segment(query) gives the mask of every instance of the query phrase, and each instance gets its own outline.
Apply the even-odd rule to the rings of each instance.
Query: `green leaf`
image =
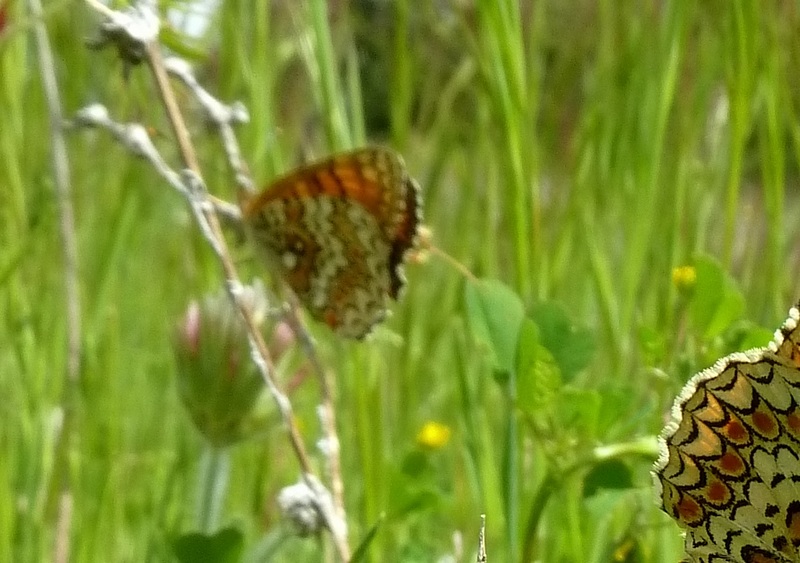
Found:
[[[722,298],[722,291],[724,275],[720,265],[709,257],[698,257],[695,264],[696,274],[696,281],[690,304],[690,314],[692,322],[696,328],[703,330],[709,325]]]
[[[709,257],[701,256],[696,261],[697,280],[690,304],[690,315],[695,328],[702,333],[704,339],[709,340],[720,335],[742,316],[745,308],[745,301],[743,295],[734,282],[722,269],[718,262]]]
[[[511,373],[515,366],[520,327],[525,314],[522,300],[507,286],[496,280],[479,280],[467,284],[465,290],[465,303],[470,327],[474,338],[487,347],[493,369],[506,373]]]
[[[641,417],[651,413],[656,406],[650,403],[646,406],[632,405],[630,398],[636,393],[638,383],[625,382],[619,386],[607,387],[589,391],[590,395],[581,399],[589,404],[585,408],[591,410],[596,408],[596,422],[586,419],[585,424],[594,426],[586,437],[595,440],[607,440],[612,436],[634,432],[645,422],[641,421]],[[582,400],[573,398],[569,400],[573,402]],[[583,390],[576,390],[580,393],[587,393]],[[646,376],[643,372],[638,376]]]
[[[666,357],[669,351],[665,332],[662,327],[640,326],[637,335],[638,337],[639,349],[642,355],[642,364],[649,366],[660,365],[664,363]]]
[[[736,292],[726,292],[711,322],[707,328],[704,335],[707,338],[712,338],[721,334],[726,330],[738,319],[740,319],[744,312],[746,303],[743,294]]]
[[[590,497],[596,494],[599,490],[610,489],[629,489],[633,487],[633,481],[630,467],[619,459],[612,459],[600,463],[594,466],[587,475],[584,481],[584,497]]]
[[[601,412],[602,398],[598,390],[578,389],[573,387],[565,386],[559,395],[557,412],[561,427],[570,429],[570,434],[574,436],[584,436],[593,437],[597,435]]]
[[[402,473],[408,477],[418,479],[426,472],[431,471],[431,466],[428,455],[419,450],[413,450],[404,457],[401,467]]]
[[[765,347],[774,337],[774,331],[758,326],[750,326],[747,329],[741,340],[741,342],[737,349],[746,350],[754,348]]]
[[[354,552],[350,560],[351,563],[356,563],[365,559],[367,551],[375,536],[379,528],[385,519],[385,515],[383,512],[379,517],[375,524],[371,527]]]
[[[544,302],[534,307],[532,315],[540,329],[540,341],[552,354],[559,367],[565,381],[569,382],[577,373],[588,365],[592,358],[595,350],[595,342],[593,334],[589,329],[577,326],[570,319],[566,310],[562,305],[554,302]]]
[[[529,318],[525,318],[522,323],[519,337],[517,359],[517,387],[518,407],[527,414],[532,415],[545,409],[553,403],[561,384],[561,373],[557,364],[550,351],[541,344],[539,340],[540,332],[535,322]]]
[[[182,535],[174,542],[173,549],[177,559],[183,563],[193,563],[199,561],[203,561],[207,563],[237,563],[241,560],[244,544],[243,535],[237,528],[226,528],[210,535],[197,532]]]

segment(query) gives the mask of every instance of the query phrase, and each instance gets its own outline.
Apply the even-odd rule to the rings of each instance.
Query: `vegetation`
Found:
[[[163,0],[160,7],[169,19],[160,41],[192,63],[200,82],[223,101],[243,100],[251,120],[236,130],[251,173],[260,184],[314,157],[374,142],[399,150],[423,189],[425,222],[434,235],[427,261],[408,266],[409,284],[391,319],[364,342],[345,342],[321,325],[310,323],[324,368],[332,373],[350,547],[365,561],[475,561],[480,515],[485,514],[489,561],[675,562],[683,553],[679,530],[654,502],[649,472],[670,404],[689,376],[727,352],[766,343],[798,296],[798,206],[800,17],[794,2],[666,2],[455,0],[219,2],[199,36],[189,35],[186,13],[207,10],[198,3]],[[219,313],[222,273],[183,200],[152,169],[102,131],[69,130],[68,143],[78,254],[81,366],[77,381],[70,383],[63,241],[51,163],[52,136],[27,3],[22,0],[0,0],[0,456],[0,561],[51,561],[66,536],[70,562],[171,560],[284,561],[336,560],[329,533],[301,539],[278,512],[278,493],[299,480],[299,468],[271,397],[211,391],[232,400],[206,403],[190,377],[199,370],[186,355],[186,315],[193,300]],[[43,7],[65,117],[92,102],[104,103],[115,120],[143,122],[170,163],[180,169],[177,149],[147,65],[125,66],[115,49],[88,50],[83,39],[94,34],[97,16],[82,3],[53,0]],[[301,431],[322,479],[327,469],[314,445],[321,436],[317,410],[321,393],[300,346],[287,347],[272,327],[266,330]],[[175,85],[210,192],[233,202],[236,192],[220,144],[189,93]],[[271,278],[233,229],[228,238],[243,279]],[[233,324],[218,324],[223,352],[245,342]],[[203,412],[234,414],[214,428],[203,427]],[[73,501],[65,518],[64,489]],[[236,356],[248,370],[246,347]]]

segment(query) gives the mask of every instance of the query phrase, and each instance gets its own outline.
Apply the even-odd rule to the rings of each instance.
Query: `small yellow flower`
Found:
[[[692,266],[680,266],[673,269],[672,274],[672,281],[676,288],[682,293],[688,293],[694,288],[697,277],[696,269]]]
[[[434,421],[428,421],[421,428],[416,437],[417,444],[425,448],[433,450],[444,447],[449,441],[451,430],[447,425]]]

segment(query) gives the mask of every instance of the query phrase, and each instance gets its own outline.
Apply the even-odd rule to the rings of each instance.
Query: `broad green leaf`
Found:
[[[690,300],[690,314],[692,322],[697,329],[703,331],[709,326],[722,299],[722,291],[724,280],[724,275],[720,265],[711,258],[701,256],[695,261],[696,277],[695,287]]]
[[[589,329],[577,326],[570,318],[563,306],[554,302],[544,302],[534,307],[532,316],[540,330],[540,341],[552,354],[560,369],[564,379],[567,383],[590,362],[595,350],[595,340],[592,333]]]
[[[707,257],[701,256],[695,261],[695,268],[697,276],[689,307],[692,323],[698,330],[703,331],[711,322],[722,298],[722,291],[723,277],[722,268],[719,263]]]
[[[744,312],[746,303],[743,295],[737,290],[733,291],[726,291],[720,303],[710,324],[706,329],[705,334],[706,338],[711,338],[721,334],[726,330],[738,319],[740,319]]]
[[[695,289],[691,299],[690,308],[691,319],[696,329],[702,333],[704,339],[708,340],[720,335],[735,321],[740,318],[744,311],[745,305],[744,297],[734,282],[722,269],[718,262],[711,258],[703,256],[697,259],[695,266],[697,273],[697,279]]]
[[[571,435],[596,437],[600,418],[602,399],[598,391],[565,386],[559,395],[557,413],[560,422],[559,426],[570,429]]]
[[[403,460],[401,467],[402,473],[406,476],[412,478],[417,478],[421,477],[423,473],[431,470],[431,466],[428,455],[424,452],[416,449],[406,455]]]
[[[636,382],[627,382],[618,387],[608,387],[589,391],[590,395],[577,401],[587,401],[590,411],[597,408],[596,427],[592,429],[586,428],[592,432],[587,438],[602,440],[621,434],[628,435],[645,422],[640,418],[648,415],[655,406],[649,404],[632,409],[631,399],[640,383]],[[639,372],[633,376],[652,378],[656,376],[643,372]],[[595,425],[594,421],[586,420],[587,425]],[[579,393],[585,393],[585,390],[575,390]],[[594,398],[596,392],[598,398],[597,403]],[[576,398],[571,398],[570,402],[575,402]]]
[[[244,544],[242,532],[235,528],[225,528],[214,534],[205,534],[197,532],[182,535],[174,543],[173,549],[177,559],[182,563],[193,563],[199,561],[210,563],[236,563],[241,560]]]
[[[465,290],[466,311],[473,336],[477,341],[486,345],[489,351],[491,364],[495,369],[507,374],[513,371],[516,361],[516,354],[520,328],[524,315],[524,308],[521,299],[509,288],[498,280],[479,280],[467,284]]]
[[[642,364],[650,366],[662,364],[668,353],[667,340],[664,330],[650,326],[641,326],[638,331],[638,338],[639,348],[642,355]]]
[[[592,528],[586,537],[586,541],[591,547],[591,554],[587,552],[582,560],[588,563],[604,563],[610,561],[629,563],[649,561],[670,561],[678,559],[660,558],[643,558],[641,543],[643,536],[638,522],[642,516],[638,507],[650,497],[637,490],[628,488],[599,488],[594,495],[584,497],[583,505],[585,517],[592,522]],[[659,548],[654,552],[659,554]]]
[[[550,351],[539,342],[539,329],[534,321],[526,317],[522,322],[519,339],[517,357],[517,389],[518,407],[527,414],[533,415],[549,406],[556,396],[561,383],[561,373],[557,364]]]
[[[599,490],[616,489],[629,489],[633,487],[633,481],[631,469],[627,464],[620,460],[616,459],[611,459],[602,462],[594,466],[585,477],[584,482],[584,496],[589,497],[595,495]]]
[[[756,326],[750,326],[747,329],[737,349],[746,350],[753,348],[764,347],[774,338],[774,332],[762,327]]]

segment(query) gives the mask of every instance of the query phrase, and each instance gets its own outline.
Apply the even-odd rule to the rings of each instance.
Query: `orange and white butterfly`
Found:
[[[386,317],[390,299],[397,299],[404,284],[403,266],[409,252],[416,246],[421,218],[420,191],[418,185],[408,174],[402,157],[387,148],[370,147],[338,155],[298,169],[275,181],[264,191],[240,202],[243,217],[257,248],[262,250],[270,266],[278,271],[314,318],[323,321],[339,334],[353,338],[361,338]]]
[[[686,530],[685,547],[689,562],[800,563],[800,334],[798,305],[794,307],[768,347],[729,355],[690,380],[675,401],[670,422],[661,434],[661,454],[654,468],[654,481],[663,509]]]

